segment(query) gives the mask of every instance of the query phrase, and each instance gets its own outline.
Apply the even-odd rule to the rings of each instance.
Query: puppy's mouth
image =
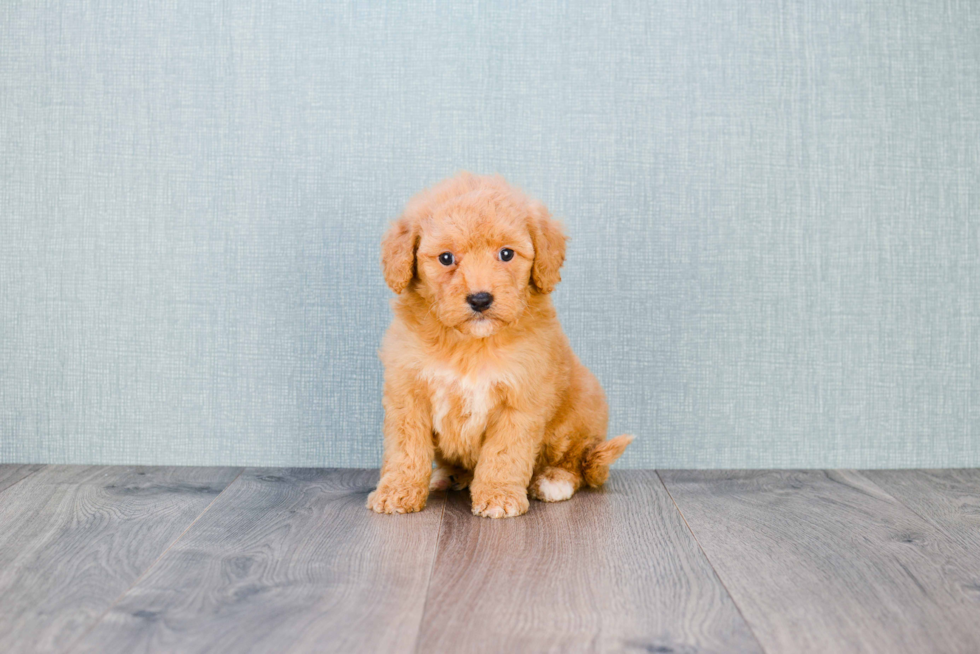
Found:
[[[474,312],[464,321],[468,323],[479,324],[487,323],[504,322],[498,316],[488,311],[482,312]]]
[[[500,318],[487,312],[480,313],[474,312],[471,316],[467,317],[463,322],[461,326],[468,335],[482,338],[486,337],[496,332],[499,327],[503,322]]]

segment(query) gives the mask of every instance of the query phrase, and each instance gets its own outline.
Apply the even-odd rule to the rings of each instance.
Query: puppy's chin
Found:
[[[484,317],[471,319],[466,321],[456,328],[457,330],[468,336],[475,338],[487,338],[496,332],[499,327],[499,322],[493,319]]]

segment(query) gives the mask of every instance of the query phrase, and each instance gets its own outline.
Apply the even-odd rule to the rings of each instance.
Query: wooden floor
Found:
[[[649,652],[980,652],[980,471],[616,471],[604,490],[579,493],[568,503],[533,503],[526,517],[496,521],[471,516],[466,493],[434,494],[422,514],[380,517],[363,508],[378,473],[353,470],[16,466],[0,466],[0,652]]]

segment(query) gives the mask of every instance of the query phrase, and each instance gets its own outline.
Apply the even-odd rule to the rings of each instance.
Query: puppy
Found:
[[[378,353],[385,367],[384,398],[384,451],[380,482],[368,498],[367,507],[378,513],[405,513],[423,510],[430,490],[470,487],[473,514],[494,518],[518,516],[529,510],[528,496],[543,501],[564,501],[583,485],[598,487],[606,480],[610,464],[620,456],[633,437],[625,435],[606,441],[607,405],[599,382],[572,352],[550,299],[564,261],[566,236],[544,206],[509,186],[502,178],[459,174],[414,197],[382,241],[382,266],[386,282],[398,296],[393,302],[394,317]]]

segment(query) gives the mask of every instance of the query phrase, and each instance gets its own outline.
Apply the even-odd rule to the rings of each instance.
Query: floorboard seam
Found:
[[[676,510],[694,539],[699,550],[705,558],[722,587],[732,602],[736,610],[754,639],[763,653],[768,652],[755,631],[751,622],[747,619],[738,603],[711,560],[683,513],[670,491],[659,470],[655,470],[658,479],[674,505]]]
[[[2,494],[29,478],[38,472],[44,469],[49,466],[46,464],[42,464],[35,470],[33,470],[23,477],[15,481],[9,485],[1,489],[0,490],[0,494]]]
[[[76,639],[63,651],[67,654],[71,652],[89,633],[93,631],[116,605],[151,571],[176,543],[180,541],[193,526],[200,520],[226,491],[231,486],[236,483],[246,469],[242,467],[238,473],[191,522],[161,553],[116,599],[112,601],[105,611]]]
[[[417,654],[422,632],[422,625],[426,615],[433,571],[440,552],[441,534],[445,518],[445,514],[449,501],[449,496],[447,491],[445,494],[434,546],[434,552],[428,576],[426,583],[425,598],[422,611],[420,617],[418,630],[412,652]]]

